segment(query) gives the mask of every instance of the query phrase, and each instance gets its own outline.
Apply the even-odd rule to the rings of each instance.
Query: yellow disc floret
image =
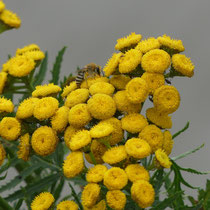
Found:
[[[2,94],[7,80],[7,73],[5,72],[0,72],[0,94]]]
[[[167,155],[170,155],[173,148],[174,140],[173,142],[172,136],[170,132],[171,131],[166,130],[163,132],[163,136],[164,136],[162,149],[164,150]]]
[[[61,95],[63,98],[67,96],[68,94],[77,89],[77,85],[75,81],[74,81],[70,83],[70,85],[64,87],[63,92]]]
[[[146,53],[142,58],[142,60],[141,65],[144,70],[148,72],[154,73],[158,73],[162,74],[169,66],[171,62],[171,59],[169,54],[163,50],[159,49],[155,49]]]
[[[79,208],[77,204],[73,201],[64,200],[66,201],[61,201],[57,206],[57,210],[78,210]]]
[[[0,13],[0,20],[4,22],[7,25],[13,28],[19,28],[21,24],[21,20],[16,14],[9,10],[5,9]]]
[[[67,147],[69,148],[69,144],[71,139],[73,135],[77,133],[77,132],[81,130],[81,128],[79,128],[75,127],[71,125],[67,127],[64,133],[64,140]]]
[[[168,156],[162,149],[158,149],[155,153],[155,155],[156,159],[161,166],[165,168],[170,168],[172,164]]]
[[[127,84],[131,79],[130,77],[122,74],[118,75],[114,75],[110,80],[110,82],[116,89],[120,90],[124,90]]]
[[[184,55],[180,54],[174,54],[172,57],[172,64],[175,70],[179,72],[185,76],[190,77],[192,77],[194,74],[194,66],[190,59],[191,58],[189,58]]]
[[[104,82],[99,82],[95,83],[92,85],[91,86],[89,89],[91,95],[94,95],[98,93],[106,94],[112,96],[112,93],[113,95],[115,89],[114,86],[108,83]]]
[[[3,1],[0,1],[0,13],[5,9],[5,5]]]
[[[32,135],[31,142],[32,147],[35,152],[39,155],[44,156],[48,155],[54,152],[56,148],[58,142],[58,138],[55,131],[50,127],[46,126],[42,126],[42,127],[37,128]]]
[[[21,125],[19,121],[16,118],[12,117],[5,117],[1,120],[0,125],[0,136],[7,140],[12,141],[17,139],[20,134],[21,129]]]
[[[0,142],[0,167],[2,165],[6,156],[6,152],[2,144]]]
[[[91,137],[94,138],[102,138],[108,136],[112,133],[114,129],[112,125],[108,123],[100,123],[91,128],[90,133]]]
[[[5,112],[9,113],[13,112],[14,108],[14,106],[11,100],[9,99],[3,98],[5,97],[0,97],[0,113]]]
[[[19,159],[21,159],[25,161],[28,161],[29,157],[30,149],[30,137],[28,133],[24,134],[26,135],[21,136],[19,146],[18,144],[18,149],[19,149],[17,153]]]
[[[125,206],[126,202],[126,196],[122,191],[118,190],[111,190],[113,191],[108,191],[106,195],[106,199],[107,203],[109,206],[110,207],[115,210],[123,210]]]

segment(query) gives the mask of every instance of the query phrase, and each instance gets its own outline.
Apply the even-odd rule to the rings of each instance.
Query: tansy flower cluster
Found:
[[[63,163],[62,171],[67,180],[83,174],[86,178],[87,184],[84,188],[81,195],[81,202],[84,209],[106,209],[106,205],[113,209],[120,210],[125,208],[129,194],[139,207],[144,208],[151,207],[155,199],[155,191],[150,181],[151,170],[158,168],[170,168],[172,164],[169,157],[173,148],[173,139],[169,130],[172,126],[171,114],[179,108],[180,102],[180,94],[176,87],[170,84],[167,78],[178,76],[193,76],[194,64],[183,54],[178,54],[185,50],[181,40],[175,40],[165,35],[156,38],[152,37],[141,41],[143,35],[132,33],[128,36],[118,39],[115,48],[121,52],[114,53],[103,69],[105,76],[99,76],[88,78],[78,86],[74,80],[62,89],[53,83],[36,86],[30,97],[25,99],[18,105],[15,117],[4,116],[0,123],[0,136],[9,141],[20,139],[18,157],[27,161],[32,153],[41,156],[48,156],[54,152],[58,144],[62,144],[63,139],[69,152]],[[0,87],[4,87],[3,76],[9,74],[14,77],[23,77],[30,73],[35,67],[37,62],[45,57],[37,45],[33,44],[17,50],[16,56],[12,58],[4,65],[0,74]],[[37,196],[31,204],[31,209],[48,209],[54,203],[54,198],[50,193],[44,192]],[[1,96],[0,101],[0,112],[9,113],[13,112],[14,106],[11,101]],[[57,209],[78,209],[77,204],[72,201],[62,201],[57,205]],[[151,101],[151,105],[144,114],[141,111],[144,104],[147,99]],[[0,144],[0,163],[3,163],[5,156],[4,148]],[[25,133],[24,129],[28,122],[33,122],[33,126],[29,127]],[[151,159],[146,167],[143,163],[146,158]],[[87,168],[87,161],[93,166]],[[104,194],[101,188],[106,189]]]

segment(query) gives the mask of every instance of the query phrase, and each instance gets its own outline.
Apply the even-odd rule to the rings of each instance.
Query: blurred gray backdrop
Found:
[[[71,72],[75,71],[77,66],[81,67],[87,63],[94,62],[104,67],[107,60],[113,53],[116,40],[133,32],[142,34],[144,38],[152,36],[156,37],[165,33],[174,38],[181,39],[186,49],[185,54],[192,59],[195,65],[195,74],[193,78],[178,78],[174,79],[172,84],[176,86],[181,95],[181,104],[179,109],[172,116],[173,123],[172,134],[183,127],[190,120],[190,128],[183,134],[176,138],[172,156],[177,155],[205,143],[205,147],[201,150],[179,161],[179,164],[185,167],[191,167],[203,171],[210,170],[210,71],[210,12],[208,12],[210,7],[210,0],[204,0],[139,0],[63,0],[4,0],[8,9],[10,9],[17,13],[22,19],[22,25],[20,29],[6,32],[0,36],[0,66],[7,60],[8,53],[14,55],[16,49],[32,43],[38,44],[43,51],[49,51],[49,70],[51,70],[54,59],[57,53],[64,45],[68,47],[64,57],[61,76],[67,75]],[[210,178],[210,176],[200,176],[187,174],[187,180],[197,186],[204,186],[206,178]],[[187,191],[190,195],[192,191]]]

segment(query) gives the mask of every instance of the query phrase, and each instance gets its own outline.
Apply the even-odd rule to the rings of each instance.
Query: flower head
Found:
[[[90,133],[91,137],[94,138],[102,138],[108,136],[112,133],[114,129],[112,125],[109,123],[100,123],[91,128]]]
[[[143,55],[141,65],[143,69],[147,72],[156,73],[160,73],[160,74],[164,73],[164,72],[169,66],[171,62],[171,59],[169,54],[163,50],[159,49],[155,49],[153,50],[152,50]]]
[[[118,75],[114,75],[110,80],[110,82],[116,89],[120,90],[124,90],[127,84],[131,79],[130,77],[122,74]]]
[[[72,178],[78,175],[82,171],[84,167],[84,163],[83,156],[82,152],[76,151],[71,153],[66,157],[66,161],[65,159],[63,165],[63,170],[64,176],[68,178]]]
[[[57,85],[53,85],[55,84],[52,83],[48,84],[36,86],[35,90],[32,92],[32,96],[35,97],[44,97],[59,93],[61,90],[61,88]]]
[[[2,165],[6,156],[6,152],[2,144],[0,142],[0,167]]]
[[[87,100],[89,96],[89,92],[88,89],[87,89],[81,88],[83,89],[77,89],[69,93],[67,97],[65,102],[65,106],[70,107],[70,108],[76,105],[81,103],[85,103]]]
[[[34,210],[40,210],[49,209],[55,200],[52,194],[48,192],[44,192],[40,193],[40,194],[36,196],[31,204],[31,209]]]
[[[163,113],[167,114],[175,112],[178,108],[180,104],[180,95],[178,91],[174,86],[164,85],[155,90],[155,91],[153,95],[153,102],[155,107],[159,112],[163,112]]]
[[[3,98],[5,97],[0,97],[0,113],[5,112],[9,113],[13,112],[14,108],[14,106],[11,100],[9,99]]]
[[[163,143],[163,135],[161,130],[155,125],[148,125],[140,132],[139,137],[140,138],[141,138],[148,142],[152,150],[152,152],[155,152],[157,149],[162,147]]]
[[[141,40],[143,41],[139,42],[135,49],[139,50],[143,53],[145,53],[151,50],[160,48],[160,44],[158,40],[153,37],[151,37],[145,40]]]
[[[57,210],[69,210],[67,209],[72,210],[78,210],[79,208],[77,204],[73,201],[70,201],[66,200],[61,202],[57,205]]]
[[[58,100],[52,97],[45,97],[36,102],[34,108],[33,113],[34,117],[41,121],[49,118],[53,116],[58,109],[59,104]]]
[[[149,178],[149,173],[144,167],[139,165],[140,164],[132,164],[128,165],[125,169],[126,175],[127,173],[128,179],[132,182],[136,182],[134,181],[142,180],[149,181],[150,177]]]
[[[103,70],[105,72],[105,76],[107,76],[107,77],[111,75],[117,70],[121,56],[124,54],[120,52],[121,53],[114,53],[110,59],[108,61],[105,66]]]
[[[79,128],[75,127],[71,125],[69,126],[65,129],[64,136],[64,140],[67,147],[70,148],[69,145],[71,139],[73,135],[77,133],[77,132],[81,130],[81,128]]]
[[[95,83],[92,85],[91,86],[89,89],[91,95],[94,95],[98,93],[106,94],[112,96],[112,93],[113,95],[115,89],[114,86],[106,82],[98,82],[96,83]]]
[[[102,157],[102,158],[104,162],[109,164],[112,165],[120,162],[126,159],[127,158],[127,154],[125,148],[125,146],[123,145],[119,146],[112,147],[111,149],[110,149],[106,151]]]
[[[0,20],[4,22],[7,25],[14,28],[19,28],[21,24],[21,20],[16,14],[9,10],[5,9],[0,13]]]
[[[162,149],[158,149],[157,151],[156,149],[155,155],[156,159],[161,166],[165,168],[170,168],[172,164],[168,156]]]
[[[60,132],[64,131],[64,130],[68,123],[68,118],[69,108],[65,106],[60,107],[58,110],[57,110],[55,114],[51,119],[51,123],[52,127],[55,131]]]
[[[109,96],[105,94],[95,94],[89,99],[87,103],[88,105],[88,109],[91,114],[94,118],[99,119],[101,120],[110,118],[114,115],[116,110],[116,106],[114,100]]]
[[[84,126],[92,119],[89,111],[88,108],[87,104],[78,104],[76,105],[70,109],[69,113],[68,118],[70,125],[73,125],[75,127],[82,127]]]
[[[109,206],[110,207],[115,210],[123,210],[125,206],[126,202],[126,196],[122,191],[118,190],[111,190],[113,191],[108,191],[106,195],[106,199],[107,203]]]
[[[5,117],[1,120],[0,125],[0,136],[7,140],[12,141],[17,139],[20,134],[21,129],[21,125],[19,121],[16,118],[12,117]]]
[[[28,161],[29,157],[30,149],[30,141],[29,143],[30,137],[28,133],[27,133],[25,134],[22,136],[21,135],[20,142],[18,148],[19,149],[17,153],[19,159],[21,159],[25,161]]]
[[[144,127],[148,125],[148,123],[146,119],[143,115],[136,113],[132,113],[127,115],[121,119],[122,124],[122,128],[127,131],[131,133],[137,133],[141,131]]]
[[[104,185],[110,190],[119,190],[126,186],[128,181],[128,179],[127,175],[124,170],[118,167],[112,167],[112,168],[106,171],[104,175]]]
[[[184,55],[180,54],[174,54],[172,57],[172,64],[175,70],[179,72],[185,76],[190,77],[192,77],[194,74],[194,66],[190,59],[191,58],[189,58]]]
[[[32,135],[31,142],[32,147],[35,152],[39,155],[44,156],[48,155],[54,152],[56,148],[58,142],[58,138],[55,131],[50,127],[46,126],[42,126],[42,127],[37,128]]]
[[[64,87],[63,92],[61,95],[64,99],[68,94],[77,89],[77,85],[75,81],[74,81],[70,83],[70,85]]]
[[[91,207],[95,205],[96,204],[100,194],[100,186],[98,184],[92,183],[90,183],[85,186],[81,196],[82,204],[85,207]]]
[[[87,182],[96,183],[101,182],[103,180],[105,172],[108,170],[106,166],[98,164],[98,165],[93,166],[95,167],[90,168],[86,174],[86,178]]]
[[[5,72],[0,72],[0,94],[2,94],[3,90],[7,80],[7,73]]]
[[[107,82],[110,80],[106,77],[96,76],[97,77],[92,77],[88,78],[81,83],[80,88],[88,88],[86,89],[90,88],[90,86],[97,82]]]
[[[170,132],[171,131],[165,130],[163,133],[164,138],[163,139],[163,144],[162,148],[168,156],[169,155],[170,155],[173,148],[174,140],[173,142],[172,136]]]
[[[149,121],[150,121],[159,127],[164,128],[170,129],[172,126],[172,121],[170,116],[167,115],[169,114],[159,112],[156,108],[150,108],[146,110],[146,115]]]
[[[151,148],[149,144],[144,140],[139,138],[133,138],[128,140],[127,139],[127,143],[126,141],[125,147],[127,154],[137,159],[141,159],[146,157],[150,155],[151,153]]]
[[[128,100],[132,103],[134,103],[138,104],[145,101],[149,93],[149,89],[147,84],[145,80],[139,77],[136,77],[127,83],[126,88],[126,92]]]
[[[123,50],[125,48],[135,47],[140,41],[142,37],[142,35],[140,34],[135,34],[135,32],[132,33],[126,37],[121,38],[117,40],[117,44],[115,45],[115,49],[118,50]]]
[[[135,182],[134,182],[131,188],[131,196],[134,201],[136,201],[139,206],[139,207],[144,208],[148,208],[146,207],[152,206],[153,203],[155,198],[155,192],[153,186],[148,182],[144,180],[139,180]]]
[[[122,56],[121,57],[119,63],[119,72],[123,74],[124,73],[129,73],[136,69],[136,67],[140,64],[142,59],[142,55],[141,51],[134,49],[132,49],[128,51]]]
[[[3,1],[0,1],[0,13],[5,9],[5,5]]]

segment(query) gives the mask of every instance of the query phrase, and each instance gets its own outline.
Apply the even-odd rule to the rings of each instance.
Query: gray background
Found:
[[[180,92],[181,96],[181,104],[179,109],[172,115],[173,127],[171,130],[172,134],[183,127],[188,120],[191,122],[190,127],[185,133],[176,138],[172,156],[177,155],[192,149],[205,142],[205,146],[202,150],[179,161],[182,166],[189,167],[204,171],[210,170],[210,142],[209,138],[210,134],[210,83],[209,85],[210,73],[209,65],[210,57],[210,13],[208,13],[210,6],[210,0],[149,0],[145,1],[137,0],[104,0],[25,0],[5,1],[7,8],[17,13],[22,18],[22,25],[20,29],[6,32],[0,35],[0,66],[6,61],[8,53],[14,55],[16,48],[32,43],[37,43],[43,51],[49,50],[49,71],[52,67],[52,64],[57,53],[64,45],[68,46],[64,59],[62,70],[62,76],[75,71],[77,65],[82,66],[88,63],[93,62],[103,66],[114,51],[114,47],[117,39],[133,32],[141,33],[144,38],[152,36],[156,37],[165,33],[175,38],[182,40],[186,49],[185,54],[192,59],[195,65],[195,74],[193,78],[177,78],[173,80],[173,85],[175,85]],[[200,176],[187,174],[187,180],[197,186],[204,186],[206,178],[210,178],[210,176]],[[189,190],[188,194],[193,194]]]

